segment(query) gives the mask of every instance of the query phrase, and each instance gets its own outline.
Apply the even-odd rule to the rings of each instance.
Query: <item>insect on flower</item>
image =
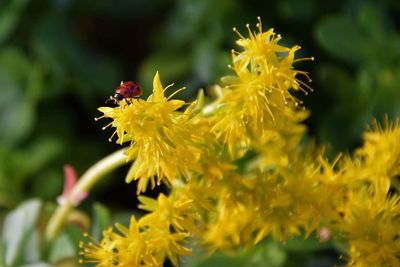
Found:
[[[109,102],[107,101],[112,100],[118,102],[124,99],[131,98],[138,98],[142,95],[143,91],[141,85],[138,83],[132,81],[128,81],[124,82],[121,81],[120,85],[116,88],[115,93],[111,98],[105,102]]]

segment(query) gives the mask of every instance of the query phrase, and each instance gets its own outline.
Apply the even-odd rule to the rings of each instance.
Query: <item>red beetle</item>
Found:
[[[116,101],[120,101],[127,98],[138,98],[142,95],[143,91],[141,85],[137,83],[132,81],[130,81],[122,82],[121,80],[121,84],[116,88],[115,93],[113,97]]]

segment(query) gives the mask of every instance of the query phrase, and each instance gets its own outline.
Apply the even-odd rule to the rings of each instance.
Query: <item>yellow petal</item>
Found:
[[[154,102],[160,102],[164,100],[163,88],[162,84],[160,80],[159,72],[157,71],[154,77],[153,82],[153,93],[151,97],[151,100]]]

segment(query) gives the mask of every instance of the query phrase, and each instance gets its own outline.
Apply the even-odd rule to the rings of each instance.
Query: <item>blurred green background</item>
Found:
[[[80,174],[96,161],[118,148],[116,144],[107,142],[112,130],[101,131],[105,121],[96,124],[93,119],[100,114],[96,110],[112,94],[121,80],[133,80],[142,83],[146,96],[150,93],[153,74],[159,69],[164,84],[175,82],[176,86],[185,86],[189,88],[177,97],[190,100],[194,98],[198,89],[217,82],[219,77],[230,72],[226,66],[230,61],[230,48],[237,48],[233,41],[238,37],[231,30],[234,25],[245,34],[245,23],[255,25],[257,16],[261,16],[265,29],[272,27],[283,36],[283,44],[289,46],[296,44],[303,46],[299,56],[314,56],[316,61],[300,63],[294,67],[310,71],[315,91],[307,97],[300,96],[312,113],[307,121],[310,136],[315,137],[319,144],[327,145],[332,156],[339,151],[349,151],[360,144],[361,133],[374,116],[381,119],[385,113],[392,117],[400,115],[400,0],[375,1],[353,0],[323,1],[313,0],[246,1],[220,0],[133,1],[83,0],[2,0],[0,4],[0,208],[3,215],[26,199],[33,197],[52,202],[61,194],[63,179],[62,166],[67,163],[72,164]],[[292,266],[289,259],[297,258],[307,266],[332,266],[336,256],[319,245],[313,245],[305,252],[293,252],[288,248],[267,241],[252,252],[244,252],[235,258],[216,255],[213,263],[193,263],[193,266],[219,266],[217,262],[241,262],[239,266]],[[114,211],[134,210],[136,206],[135,185],[124,186],[124,169],[121,174],[106,180],[91,195],[84,207],[90,212],[94,200],[102,202]],[[270,261],[268,254],[263,252],[264,246],[277,250],[276,258]]]

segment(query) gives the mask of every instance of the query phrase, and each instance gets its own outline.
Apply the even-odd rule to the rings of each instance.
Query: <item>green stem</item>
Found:
[[[92,166],[83,174],[65,200],[62,204],[58,206],[49,221],[46,228],[45,235],[47,241],[52,241],[57,235],[62,228],[70,212],[74,207],[73,203],[77,196],[83,192],[87,192],[88,193],[91,189],[102,177],[120,166],[125,165],[127,157],[124,155],[125,149],[121,149],[104,158],[99,161]]]

